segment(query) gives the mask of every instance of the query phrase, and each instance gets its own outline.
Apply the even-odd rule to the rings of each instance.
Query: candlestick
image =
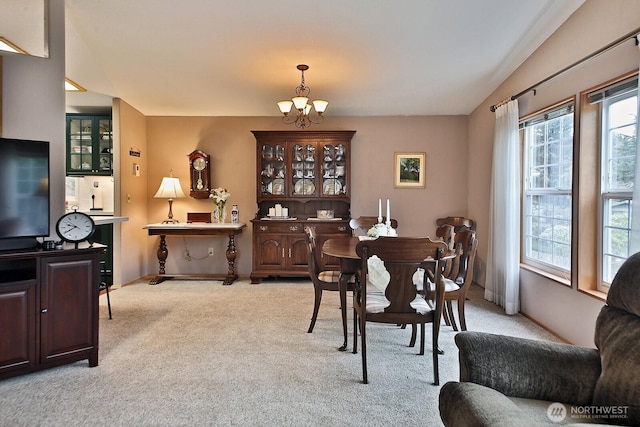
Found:
[[[388,198],[387,201],[387,211],[386,224],[389,225],[390,225],[391,221],[390,208],[390,202]]]
[[[382,223],[382,207],[381,200],[379,197],[378,210],[378,223]]]

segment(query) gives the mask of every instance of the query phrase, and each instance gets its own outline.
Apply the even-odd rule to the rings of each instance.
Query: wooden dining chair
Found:
[[[445,242],[433,241],[429,238],[393,237],[379,237],[378,239],[361,241],[356,247],[356,251],[361,260],[361,279],[353,298],[354,318],[354,331],[360,331],[363,377],[363,382],[368,384],[367,363],[367,323],[372,322],[396,324],[410,324],[415,327],[419,324],[421,333],[420,354],[424,354],[425,338],[425,323],[432,323],[432,347],[434,378],[434,384],[439,385],[438,354],[438,340],[441,316],[444,304],[444,285],[441,279],[440,260],[447,249]],[[434,278],[438,284],[435,288],[435,307],[431,308],[423,297],[418,294],[412,280],[414,274],[418,268],[425,267],[425,263],[433,264],[435,273]],[[354,352],[357,352],[357,333],[354,332]]]
[[[455,268],[450,271],[448,277],[443,274],[445,307],[443,315],[446,325],[452,326],[455,331],[459,331],[458,330],[453,310],[453,301],[457,301],[458,320],[459,318],[461,330],[466,331],[467,329],[465,313],[465,303],[468,291],[473,281],[473,271],[478,242],[475,231],[467,228],[463,228],[454,236],[455,244]],[[433,301],[436,295],[431,272],[427,271],[427,279],[429,295],[429,299]],[[422,277],[417,277],[416,286],[419,292],[426,296],[425,291],[423,286]],[[412,339],[411,346],[416,338],[412,336]]]
[[[439,226],[436,230],[436,237],[446,243],[449,249],[454,250],[454,237],[455,235],[454,226],[450,224],[444,224]],[[449,277],[453,269],[457,272],[458,267],[457,263],[458,258],[457,257],[453,259],[447,260],[445,267],[442,274],[445,277]]]
[[[378,217],[368,216],[361,216],[357,218],[351,218],[349,225],[352,230],[352,234],[355,236],[363,235],[367,235],[368,230],[376,224],[378,223]],[[391,226],[393,229],[397,229],[398,223],[396,219],[391,219]],[[386,217],[382,217],[382,222],[385,223],[386,221]]]
[[[323,291],[338,291],[339,287],[340,271],[326,270],[321,270],[318,258],[317,249],[316,229],[312,226],[305,226],[304,228],[308,244],[308,257],[309,275],[312,281],[314,288],[314,307],[310,325],[307,332],[311,334],[316,322],[322,298]],[[347,291],[354,291],[355,285],[353,277],[347,284]]]
[[[449,320],[449,322],[455,331],[458,331],[452,307],[452,302],[457,300],[457,309],[461,330],[466,332],[467,328],[465,313],[465,303],[468,291],[473,281],[473,272],[478,243],[475,231],[470,229],[463,229],[455,234],[455,243],[459,250],[456,257],[456,271],[451,272],[449,277],[444,278],[445,286],[445,320]],[[434,297],[434,291],[433,287],[431,297]]]
[[[436,225],[440,226],[445,224],[449,224],[454,226],[454,231],[457,232],[464,227],[468,228],[472,230],[476,230],[476,222],[473,220],[468,218],[457,216],[451,216],[447,217],[439,218],[436,221]]]

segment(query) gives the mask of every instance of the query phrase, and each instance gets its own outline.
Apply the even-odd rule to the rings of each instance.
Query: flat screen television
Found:
[[[0,250],[28,249],[38,246],[38,237],[45,237],[49,235],[50,225],[49,154],[49,142],[43,141],[0,138]]]

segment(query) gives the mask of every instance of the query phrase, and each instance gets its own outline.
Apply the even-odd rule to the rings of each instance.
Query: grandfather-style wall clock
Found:
[[[202,151],[200,150],[196,150],[188,155],[190,166],[190,196],[197,199],[204,199],[209,197],[210,191],[210,156]]]

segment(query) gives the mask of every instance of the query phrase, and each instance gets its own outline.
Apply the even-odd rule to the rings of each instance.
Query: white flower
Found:
[[[214,203],[218,206],[220,206],[224,207],[228,198],[229,198],[231,194],[227,191],[227,189],[220,187],[211,190],[210,193],[209,198],[213,199]]]

